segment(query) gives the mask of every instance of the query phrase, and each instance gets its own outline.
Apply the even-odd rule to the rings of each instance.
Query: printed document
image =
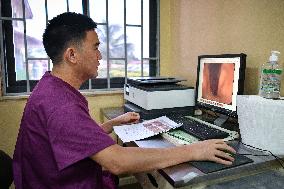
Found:
[[[150,120],[145,121],[141,123],[135,124],[118,126],[114,126],[114,131],[119,137],[123,142],[127,142],[144,139],[162,133],[166,132],[170,130],[181,126],[183,124],[178,124],[171,120],[167,117],[163,116],[158,118]]]

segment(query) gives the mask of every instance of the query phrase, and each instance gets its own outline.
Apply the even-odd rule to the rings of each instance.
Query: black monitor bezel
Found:
[[[196,107],[201,108],[207,109],[212,111],[226,115],[230,117],[237,117],[237,110],[235,111],[230,110],[222,108],[217,106],[211,105],[204,103],[198,101],[198,93],[199,81],[200,67],[201,63],[201,59],[206,58],[240,58],[239,78],[238,81],[238,88],[237,95],[242,95],[244,92],[245,71],[246,67],[246,57],[247,55],[243,53],[239,53],[241,54],[229,54],[209,55],[202,55],[198,56],[197,76],[196,83],[196,92],[195,99]]]

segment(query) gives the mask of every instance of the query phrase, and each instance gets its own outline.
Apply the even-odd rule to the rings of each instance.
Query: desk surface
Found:
[[[270,171],[270,173],[265,173],[265,179],[260,176],[254,177],[252,175],[263,172],[272,168],[278,167],[279,165],[272,156],[247,156],[255,161],[252,163],[215,172],[213,173],[206,174],[194,167],[189,163],[184,163],[170,167],[158,170],[159,173],[164,176],[167,181],[174,187],[180,187],[190,185],[197,185],[201,183],[205,185],[214,185],[217,183],[222,183],[227,180],[237,180],[242,177],[248,177],[250,180],[246,183],[249,189],[250,188],[260,182],[266,180],[271,184],[272,188],[279,188],[279,186],[284,187],[284,172]],[[134,142],[136,143],[131,145],[136,145],[140,147],[147,148],[168,147],[175,146],[162,137],[158,136],[147,139],[142,140]],[[249,154],[262,155],[263,153],[253,150],[247,148],[242,145],[241,144],[236,152],[243,154]],[[267,178],[275,179],[276,175],[279,179],[279,182],[271,183]],[[236,186],[226,187],[227,188],[240,188],[239,185],[234,185]]]
[[[228,169],[222,170],[217,172],[206,174],[194,167],[189,163],[184,163],[170,167],[159,170],[157,171],[174,187],[182,187],[190,185],[190,186],[203,185],[210,189],[221,188],[231,189],[242,188],[284,188],[284,173],[283,169],[275,170],[271,170],[274,168],[278,168],[279,164],[274,157],[270,156],[247,156],[255,161],[252,163]],[[144,148],[170,147],[174,145],[165,139],[160,136],[156,136],[151,138],[133,142],[127,145],[134,146],[138,146]],[[120,108],[106,108],[101,111],[109,120],[113,118],[124,113],[123,108],[119,107]],[[242,145],[240,145],[237,151],[242,154],[251,154],[260,155],[264,153],[253,150],[247,148]]]

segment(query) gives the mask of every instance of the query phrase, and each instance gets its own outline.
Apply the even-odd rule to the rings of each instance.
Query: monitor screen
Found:
[[[196,101],[196,105],[201,108],[205,108],[228,116],[235,117],[237,116],[236,98],[238,94],[242,94],[244,87],[245,72],[246,62],[246,54],[224,54],[222,55],[203,55],[198,57],[197,83],[196,90],[197,88]]]

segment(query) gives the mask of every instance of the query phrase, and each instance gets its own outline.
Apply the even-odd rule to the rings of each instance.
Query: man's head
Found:
[[[99,40],[97,34],[94,29],[97,27],[96,23],[90,18],[82,14],[66,12],[57,16],[50,20],[45,31],[43,35],[43,43],[47,54],[53,62],[54,66],[59,65],[62,63],[66,63],[70,68],[71,66],[73,72],[80,74],[81,79],[88,79],[92,77],[97,76],[97,71],[99,63],[98,61],[101,59],[101,55],[98,49],[99,44]]]
[[[45,50],[47,54],[53,62],[54,65],[62,61],[62,57],[63,53],[68,46],[72,44],[72,45],[76,45],[79,47],[81,42],[85,39],[87,31],[94,30],[97,26],[95,22],[90,18],[84,15],[70,12],[66,12],[57,16],[50,20],[47,26],[43,35],[43,43]]]

